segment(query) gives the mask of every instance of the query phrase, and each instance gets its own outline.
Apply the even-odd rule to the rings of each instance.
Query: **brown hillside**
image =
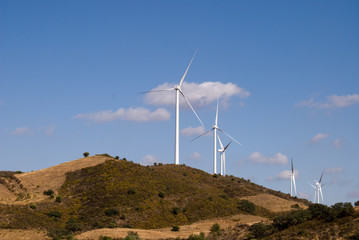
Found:
[[[24,173],[15,175],[21,182],[21,183],[27,191],[25,192],[29,193],[29,197],[21,201],[15,201],[16,199],[15,193],[10,192],[7,188],[0,184],[0,203],[9,204],[15,203],[16,204],[25,204],[29,202],[37,202],[42,201],[49,198],[43,194],[43,192],[50,189],[57,192],[64,183],[66,178],[65,173],[78,170],[84,168],[97,165],[104,162],[110,157],[99,155],[79,159],[67,162],[47,168],[31,172]]]
[[[257,194],[259,195],[241,197],[240,199],[245,199],[250,201],[254,203],[259,206],[263,207],[273,212],[280,212],[293,210],[292,206],[296,204],[298,204],[300,208],[305,209],[307,208],[307,205],[303,204],[303,203],[292,200],[288,200],[269,194]]]

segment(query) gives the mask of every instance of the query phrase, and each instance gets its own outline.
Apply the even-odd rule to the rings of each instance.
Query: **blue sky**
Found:
[[[218,126],[243,144],[232,143],[226,151],[227,173],[248,179],[261,185],[288,193],[290,189],[288,172],[292,157],[297,171],[298,196],[313,200],[314,191],[307,181],[314,183],[324,170],[323,189],[325,204],[359,200],[359,124],[359,1],[19,1],[1,0],[0,5],[0,170],[32,171],[80,158],[85,150],[93,154],[109,153],[143,164],[151,164],[155,162],[174,163],[174,92],[143,94],[138,93],[177,85],[197,47],[198,52],[186,77],[183,90],[205,125],[203,129],[185,102],[181,102],[180,115],[180,163],[213,173],[212,135],[192,141],[197,135],[211,128],[214,123],[217,97],[220,97]],[[231,140],[224,135],[220,135],[224,145]]]

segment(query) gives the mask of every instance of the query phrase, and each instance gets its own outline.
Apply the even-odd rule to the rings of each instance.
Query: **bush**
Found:
[[[133,189],[130,189],[126,192],[129,194],[135,194],[137,192]]]
[[[337,217],[339,218],[353,215],[354,211],[355,211],[352,205],[352,203],[348,202],[344,203],[340,202],[335,204],[331,207],[335,212]]]
[[[84,152],[83,155],[84,157],[88,157],[89,156],[89,152]]]
[[[179,211],[180,213],[180,208],[176,207],[175,206],[172,210],[172,214],[174,215],[178,215]]]
[[[80,231],[82,230],[81,224],[75,219],[74,218],[70,218],[66,223],[66,230],[73,232]]]
[[[238,207],[239,209],[251,214],[253,214],[255,210],[255,205],[251,202],[247,200],[241,200],[238,205]]]
[[[171,231],[176,231],[176,232],[180,230],[180,227],[176,225],[172,227]]]
[[[359,206],[359,200],[355,202],[354,205],[355,206]]]
[[[100,238],[98,239],[103,240],[112,240],[112,238],[107,236],[100,236]]]
[[[199,235],[193,234],[190,235],[188,239],[189,240],[205,240],[205,235],[202,231]]]
[[[30,208],[33,209],[37,209],[37,207],[36,203],[30,203]]]
[[[308,210],[296,210],[298,211],[293,211],[289,213],[276,217],[273,221],[273,226],[280,231],[285,229],[293,225],[295,225],[306,222],[312,218],[312,216]]]
[[[51,217],[56,220],[56,219],[61,218],[62,214],[60,212],[56,211],[52,211],[46,214],[50,217]]]
[[[161,198],[164,198],[165,196],[166,195],[162,192],[159,192],[158,196]]]
[[[324,220],[326,222],[331,222],[335,220],[336,216],[336,212],[331,208],[321,204],[311,204],[308,209],[310,212],[313,218],[316,218],[320,220]]]
[[[128,234],[124,240],[141,240],[137,232],[129,231]]]
[[[119,210],[115,208],[108,208],[110,209],[106,209],[105,212],[106,216],[112,216],[119,215]]]
[[[48,190],[43,192],[44,195],[46,195],[50,196],[54,194],[54,191],[50,189]]]
[[[249,231],[250,231],[253,238],[259,238],[257,239],[263,238],[269,235],[273,232],[273,228],[272,225],[266,225],[261,222],[260,223],[256,223],[252,225],[249,227]]]
[[[118,160],[119,160],[119,156],[115,156],[115,159]]]
[[[210,231],[212,234],[219,235],[220,235],[222,231],[219,224],[217,223],[215,223],[215,225],[214,223],[210,229]]]
[[[61,196],[57,196],[55,200],[55,202],[60,203],[62,202],[62,200]]]

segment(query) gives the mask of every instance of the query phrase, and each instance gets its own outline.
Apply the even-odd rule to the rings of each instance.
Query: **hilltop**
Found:
[[[122,159],[116,159],[106,154],[78,159],[44,169],[27,173],[7,172],[0,173],[0,227],[4,229],[22,229],[21,231],[36,229],[36,231],[56,239],[62,236],[77,234],[78,239],[96,239],[105,234],[117,237],[124,237],[126,232],[130,229],[137,230],[141,236],[149,239],[164,238],[188,237],[190,233],[209,232],[210,226],[217,222],[229,229],[224,231],[224,235],[231,239],[231,234],[238,233],[236,226],[247,226],[242,234],[248,234],[250,225],[260,222],[269,224],[284,212],[289,212],[293,210],[304,211],[310,206],[308,200],[293,198],[286,194],[257,185],[240,177],[212,175],[200,170],[183,165],[164,164],[156,164],[152,166],[144,166]],[[0,233],[10,239],[14,232],[4,231]],[[181,231],[177,233],[170,231],[173,226],[181,226]]]

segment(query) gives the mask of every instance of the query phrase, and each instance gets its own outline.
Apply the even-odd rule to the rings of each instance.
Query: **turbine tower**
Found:
[[[221,147],[219,150],[218,148],[218,152],[220,152],[220,165],[221,163],[220,168],[221,166],[220,171],[222,176],[225,176],[226,175],[225,158],[225,152],[228,147],[231,143],[232,141],[227,144],[226,147],[223,147],[223,145],[221,141],[219,136],[217,136],[219,143]]]
[[[197,137],[192,140],[193,141],[202,136],[212,131],[213,131],[213,169],[213,173],[216,174],[217,174],[217,130],[218,130],[226,135],[234,141],[240,145],[242,144],[239,142],[231,136],[224,131],[218,127],[218,113],[219,99],[217,99],[217,107],[216,114],[215,123],[212,128],[212,129],[204,133]]]
[[[198,50],[199,49],[197,49],[192,57],[192,58],[185,72],[180,81],[179,85],[175,85],[173,88],[167,89],[163,89],[150,91],[144,92],[147,93],[157,92],[166,91],[171,91],[175,90],[176,91],[175,98],[175,149],[174,160],[174,164],[178,165],[179,163],[179,94],[181,94],[187,103],[190,107],[197,118],[203,127],[203,124],[201,120],[192,106],[181,88],[188,71],[196,54]]]
[[[295,174],[293,166],[293,161],[291,157],[291,171],[290,175],[291,183],[290,194],[293,198],[293,187],[294,185],[294,190],[295,194],[297,194],[296,187],[295,178]]]
[[[319,181],[314,180],[316,186],[314,186],[311,184],[310,184],[315,190],[314,202],[318,203],[319,205],[320,201],[320,195],[323,203],[324,200],[322,191],[322,187],[324,186],[324,184],[322,185],[321,180],[322,182],[323,173],[325,172],[322,172],[321,176]]]

